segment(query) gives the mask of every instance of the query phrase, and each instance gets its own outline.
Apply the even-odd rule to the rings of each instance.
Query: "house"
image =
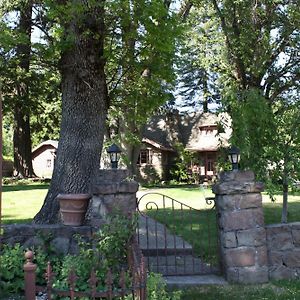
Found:
[[[143,135],[143,143],[140,154],[138,164],[141,178],[145,180],[151,180],[155,179],[154,175],[162,180],[166,180],[170,179],[170,170],[174,165],[176,158],[178,145],[189,151],[193,157],[190,162],[190,172],[199,177],[199,180],[210,179],[216,175],[216,165],[220,147],[228,147],[228,141],[231,134],[230,119],[227,114],[200,113],[186,114],[181,114],[176,111],[165,115],[154,116],[145,127]]]
[[[58,141],[51,140],[47,140],[38,145],[37,147],[33,149],[32,154],[32,161],[34,173],[39,177],[46,178],[51,178],[54,166],[55,156],[56,158],[56,152],[58,145]]]
[[[229,147],[228,141],[231,134],[230,117],[226,114],[201,113],[185,114],[181,114],[177,111],[161,115],[157,115],[152,117],[144,128],[141,148],[137,164],[139,172],[139,180],[150,181],[155,181],[168,180],[172,178],[170,170],[174,167],[178,153],[177,152],[179,146],[193,154],[190,163],[190,172],[194,174],[199,180],[210,179],[216,175],[216,163],[218,158],[220,147]],[[53,169],[58,142],[53,140],[49,140],[42,143],[35,148],[32,153],[34,171],[37,176],[42,177],[51,177]],[[105,159],[105,155],[102,155],[102,167],[106,167],[110,164]],[[222,127],[222,132],[219,131]]]

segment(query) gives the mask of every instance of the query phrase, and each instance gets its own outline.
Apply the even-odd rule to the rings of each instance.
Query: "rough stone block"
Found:
[[[88,238],[92,237],[92,230],[91,226],[80,226],[78,227],[72,227],[72,231],[70,236],[74,236],[74,234],[76,235],[80,235],[86,238]]]
[[[256,250],[256,264],[261,267],[264,266],[268,267],[268,254],[266,246],[261,246],[263,247],[257,247]]]
[[[270,250],[268,253],[268,260],[269,266],[279,266],[283,264],[283,257],[282,252],[278,251],[274,251]]]
[[[120,183],[118,188],[118,192],[123,193],[136,193],[138,191],[138,187],[139,187],[138,183],[134,181],[130,181],[126,182],[122,182]]]
[[[248,284],[264,283],[268,282],[269,278],[268,277],[268,268],[266,267],[262,267],[252,266],[254,267],[240,268],[239,271],[239,283]]]
[[[239,273],[238,268],[228,268],[225,273],[226,279],[229,282],[233,283],[237,283],[239,278]]]
[[[237,198],[236,207],[239,209],[255,208],[262,207],[262,197],[260,193],[249,193],[251,194],[247,194],[241,195],[243,196],[238,199]]]
[[[227,232],[223,233],[223,237],[222,240],[223,242],[222,246],[226,248],[233,248],[237,247],[237,243],[236,236],[235,232]]]
[[[98,195],[113,194],[117,193],[118,188],[118,184],[116,183],[108,183],[101,182],[103,183],[98,183],[98,184],[93,186],[93,195]]]
[[[23,245],[25,249],[29,248],[27,249],[40,248],[38,247],[44,248],[44,242],[41,238],[34,236],[32,237],[27,240],[26,241]]]
[[[237,236],[238,246],[261,246],[266,244],[266,233],[264,228],[253,228],[255,229],[251,229],[239,231],[237,232]]]
[[[240,267],[253,266],[255,263],[255,250],[252,248],[237,248],[233,249],[227,249],[225,252],[225,262],[227,267]]]
[[[79,248],[78,244],[75,240],[71,240],[70,243],[69,248],[68,252],[69,250],[69,254],[74,255],[79,253]]]
[[[61,254],[65,255],[67,254],[69,250],[69,246],[70,242],[69,239],[61,237],[57,237],[50,242],[50,246],[52,247],[56,254],[61,255]]]
[[[295,249],[292,251],[286,251],[283,256],[283,262],[287,267],[296,268],[300,268],[300,249]]]
[[[296,247],[300,247],[300,227],[299,229],[297,228],[293,228],[292,226],[292,234],[293,242]]]
[[[101,200],[105,205],[114,204],[114,203],[120,196],[121,195],[112,194],[108,194],[106,195],[102,195]]]
[[[250,182],[255,180],[255,176],[253,171],[248,170],[246,171],[239,170],[235,170],[233,171],[221,172],[219,175],[219,180],[220,182],[237,181],[246,182]]]
[[[120,182],[125,179],[129,176],[129,171],[124,169],[114,169],[106,170],[108,169],[102,170],[104,169],[99,169],[94,179],[95,184],[103,182],[112,182],[117,183],[115,182]]]
[[[278,280],[285,279],[293,279],[297,278],[297,272],[295,269],[289,268],[285,266],[280,266],[278,267],[273,267],[269,268],[269,275],[270,279]]]
[[[291,232],[291,226],[288,225],[290,224],[286,224],[278,223],[280,224],[275,224],[267,225],[265,226],[267,234],[267,239],[270,236],[276,235],[278,234]]]
[[[271,231],[269,227],[267,230],[267,245],[268,249],[273,250],[280,250],[284,251],[285,250],[289,250],[294,248],[291,230],[287,227],[282,227],[280,231],[276,228],[272,229]]]
[[[229,212],[225,212],[221,214],[221,217],[220,224],[224,231],[242,230],[249,229],[257,227],[263,227],[264,225],[264,219],[262,209],[247,209],[249,210],[244,210]]]
[[[212,187],[213,192],[216,194],[220,194],[222,195],[227,194],[227,195],[231,194],[235,194],[256,193],[260,193],[264,188],[263,184],[259,182],[246,182],[233,181],[229,182],[223,182],[216,184]]]
[[[236,209],[236,203],[237,199],[243,195],[218,195],[216,199],[216,204],[218,208],[218,209],[228,211],[232,211]]]

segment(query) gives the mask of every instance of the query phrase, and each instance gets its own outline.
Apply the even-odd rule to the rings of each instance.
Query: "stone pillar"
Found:
[[[93,195],[90,216],[91,220],[90,221],[92,226],[98,227],[105,222],[106,215],[111,213],[118,212],[128,216],[136,210],[136,193],[138,189],[138,183],[130,178],[128,170],[111,169],[109,170],[99,170],[93,185]]]
[[[218,183],[213,186],[213,191],[216,195],[216,204],[218,219],[221,261],[224,274],[226,278],[229,282],[242,283],[262,283],[268,281],[268,269],[266,239],[266,234],[264,226],[264,219],[262,207],[262,198],[261,193],[263,190],[263,184],[254,181],[255,177],[253,171],[243,171],[236,170],[222,173],[221,172]]]

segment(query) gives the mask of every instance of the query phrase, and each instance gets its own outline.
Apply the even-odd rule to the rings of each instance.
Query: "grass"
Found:
[[[4,224],[21,223],[26,223],[31,222],[32,219],[42,206],[45,197],[48,190],[49,185],[45,184],[32,184],[30,185],[13,185],[3,186],[2,207],[2,220]]]
[[[156,211],[149,211],[147,214],[163,224],[166,224],[170,231],[182,237],[193,246],[194,251],[196,255],[202,258],[207,262],[211,262],[214,266],[218,263],[217,254],[217,231],[215,211],[213,210],[204,210],[200,211],[192,210],[175,210],[167,209],[164,211],[160,210]]]
[[[286,280],[284,281],[277,281],[266,284],[260,285],[239,285],[217,286],[207,286],[185,290],[181,296],[181,300],[229,300],[241,300],[239,299],[248,300],[300,300],[300,280],[292,280],[288,281]]]

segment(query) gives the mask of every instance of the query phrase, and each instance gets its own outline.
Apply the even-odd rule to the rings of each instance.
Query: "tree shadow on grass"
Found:
[[[34,184],[32,185],[6,185],[2,187],[3,192],[19,191],[32,190],[45,190],[49,189],[49,184]]]
[[[33,219],[31,218],[25,218],[21,219],[16,217],[18,216],[14,215],[5,215],[3,216],[2,217],[2,223],[3,225],[18,224],[31,224]]]
[[[265,203],[263,206],[265,220],[265,224],[272,224],[281,223],[282,204],[280,203]],[[288,221],[289,223],[294,222],[300,222],[300,201],[298,201],[294,202],[288,203]]]

